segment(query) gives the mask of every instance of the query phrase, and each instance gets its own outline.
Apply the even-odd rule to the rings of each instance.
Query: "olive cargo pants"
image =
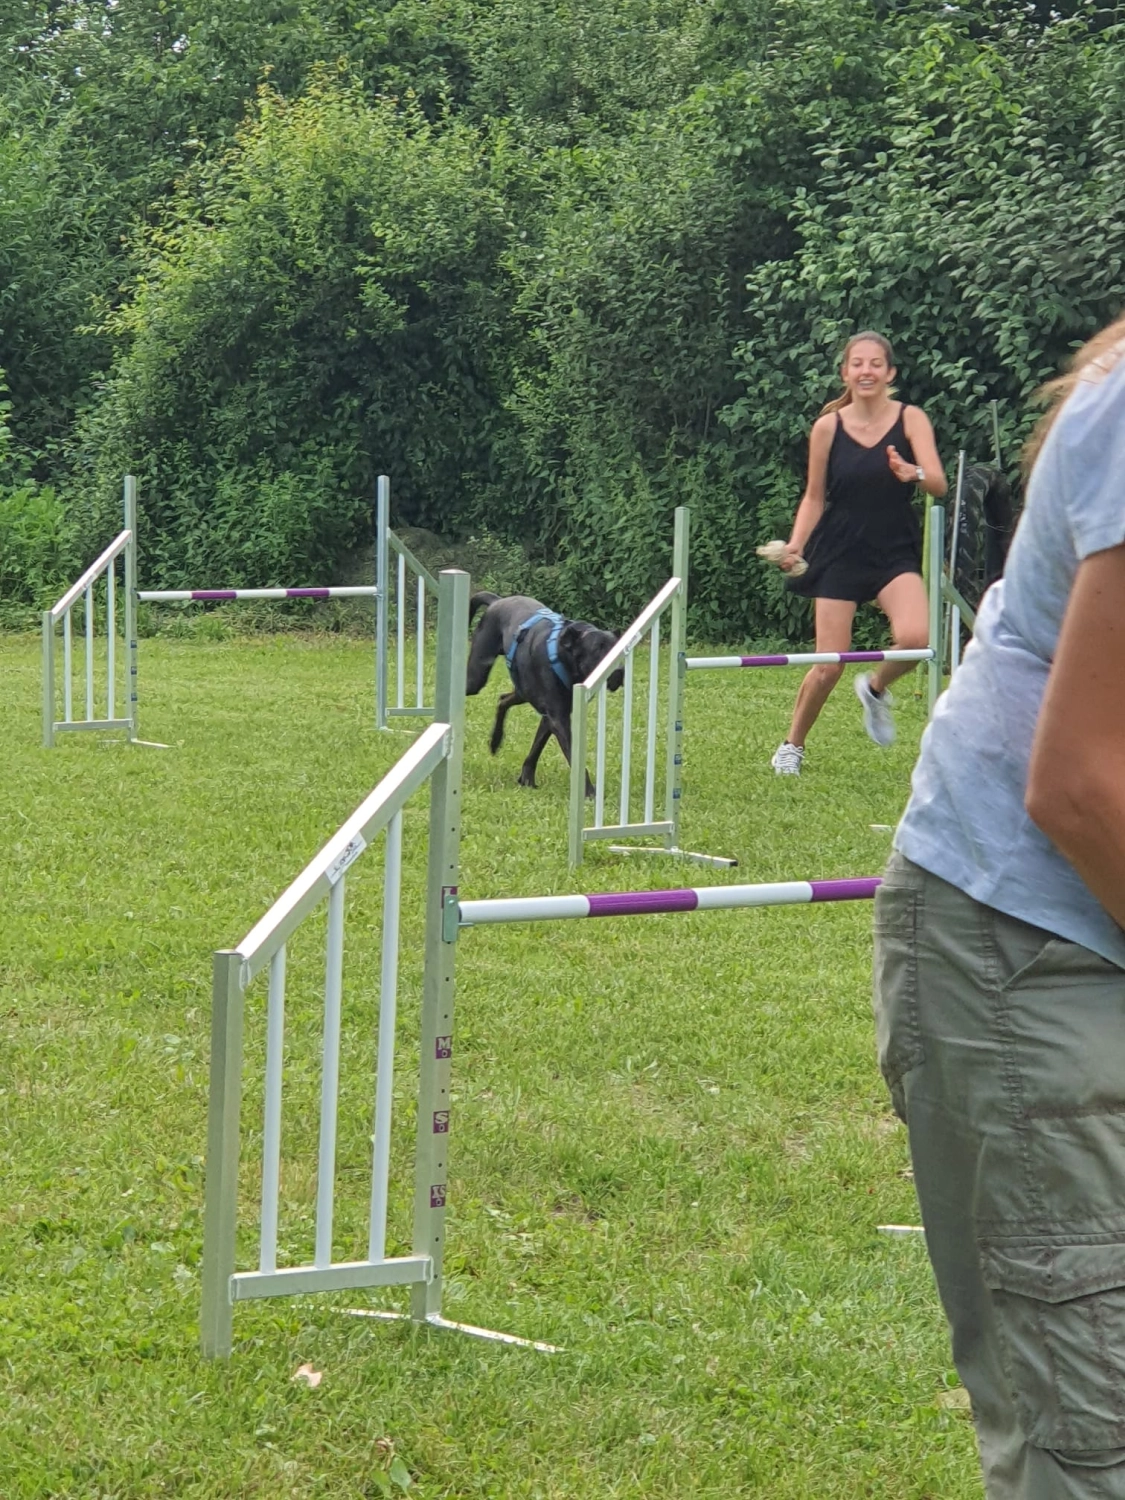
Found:
[[[1125,1500],[1125,972],[1082,947],[984,906],[895,853],[876,897],[875,1005],[879,1059],[897,1111],[907,1125],[927,1245],[952,1337],[954,1362],[970,1395],[988,1500]]]

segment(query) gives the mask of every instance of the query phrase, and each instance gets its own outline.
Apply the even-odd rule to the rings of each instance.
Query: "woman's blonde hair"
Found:
[[[888,339],[878,332],[867,330],[853,335],[846,343],[840,358],[840,367],[845,366],[853,346],[861,342],[873,342],[878,345],[886,357],[889,369],[895,367],[894,351]],[[819,414],[821,416],[835,412],[852,403],[853,399],[850,388],[846,387],[841,395],[826,403]]]
[[[1125,313],[1091,338],[1071,359],[1066,373],[1047,383],[1038,390],[1034,399],[1047,407],[1024,447],[1022,461],[1025,477],[1029,476],[1044,442],[1061,408],[1081,379],[1098,379],[1112,368],[1125,349]]]

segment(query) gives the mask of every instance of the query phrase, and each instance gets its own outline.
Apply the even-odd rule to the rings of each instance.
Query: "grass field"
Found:
[[[878,1235],[877,1224],[918,1222],[903,1132],[891,1116],[872,1056],[869,904],[473,930],[460,938],[445,1314],[563,1346],[554,1356],[346,1316],[357,1305],[403,1306],[393,1293],[239,1305],[231,1363],[206,1366],[197,1352],[211,950],[235,944],[409,742],[372,728],[370,645],[312,636],[143,642],[142,732],[175,748],[149,751],[72,735],[50,753],[39,749],[37,642],[0,637],[5,795],[0,800],[0,1172],[0,1498],[369,1497],[398,1492],[407,1470],[419,1497],[795,1497],[963,1500],[981,1495],[970,1426],[948,1394],[955,1381],[922,1243]],[[684,846],[739,856],[737,874],[593,852],[576,881],[565,868],[565,767],[551,746],[534,793],[513,784],[534,724],[515,713],[500,757],[485,750],[498,681],[469,706],[461,888],[464,897],[879,873],[906,790],[924,709],[905,692],[898,746],[880,752],[865,739],[849,683],[831,701],[799,782],[777,780],[768,767],[797,681],[794,672],[694,674],[686,687]],[[337,1256],[357,1253],[367,1197],[380,867],[374,849],[350,876]],[[310,922],[292,947],[282,1240],[288,1255],[309,1258],[315,1173],[316,1040],[324,929]],[[406,816],[402,1038],[391,1254],[408,1248],[411,1081],[426,805]],[[254,1234],[262,996],[256,988],[247,1023],[246,1256]],[[315,1390],[291,1378],[306,1361],[324,1376]]]

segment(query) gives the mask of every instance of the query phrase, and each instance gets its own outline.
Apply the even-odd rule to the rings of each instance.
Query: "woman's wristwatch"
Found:
[[[916,479],[919,484],[923,484],[925,480],[925,473],[922,466],[918,465],[915,469]]]

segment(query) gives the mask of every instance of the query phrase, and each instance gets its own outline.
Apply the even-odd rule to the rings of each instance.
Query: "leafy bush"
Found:
[[[0,606],[20,605],[47,608],[65,587],[74,568],[73,536],[68,525],[63,505],[53,489],[28,482],[0,493]],[[11,608],[5,610],[6,618],[12,619]]]
[[[234,149],[186,184],[173,214],[148,234],[145,266],[131,299],[109,320],[124,349],[102,403],[85,424],[84,447],[105,509],[113,506],[121,471],[141,474],[146,577],[168,584],[222,576],[224,583],[286,583],[333,563],[368,530],[377,472],[390,471],[401,517],[424,525],[443,517],[449,500],[482,484],[500,397],[491,386],[486,335],[496,294],[489,281],[506,231],[502,198],[491,182],[476,132],[453,123],[437,130],[413,104],[367,103],[358,88],[323,75],[293,104],[265,89]]]
[[[944,457],[991,452],[988,401],[996,398],[1009,469],[1034,416],[1030,393],[1125,297],[1125,27],[1095,0],[621,0],[205,0],[136,0],[122,8],[74,0],[66,25],[35,25],[26,6],[0,22],[0,334],[24,447],[20,469],[0,476],[10,490],[29,475],[58,489],[85,560],[117,529],[121,473],[140,478],[143,579],[152,585],[288,583],[332,578],[369,534],[375,475],[391,473],[397,524],[496,543],[494,575],[586,618],[621,625],[667,573],[673,507],[693,507],[692,629],[698,636],[769,639],[805,637],[811,615],[753,555],[758,542],[786,533],[802,486],[809,422],[834,386],[841,342],[860,325],[882,328],[901,349],[901,394],[930,411]]]

